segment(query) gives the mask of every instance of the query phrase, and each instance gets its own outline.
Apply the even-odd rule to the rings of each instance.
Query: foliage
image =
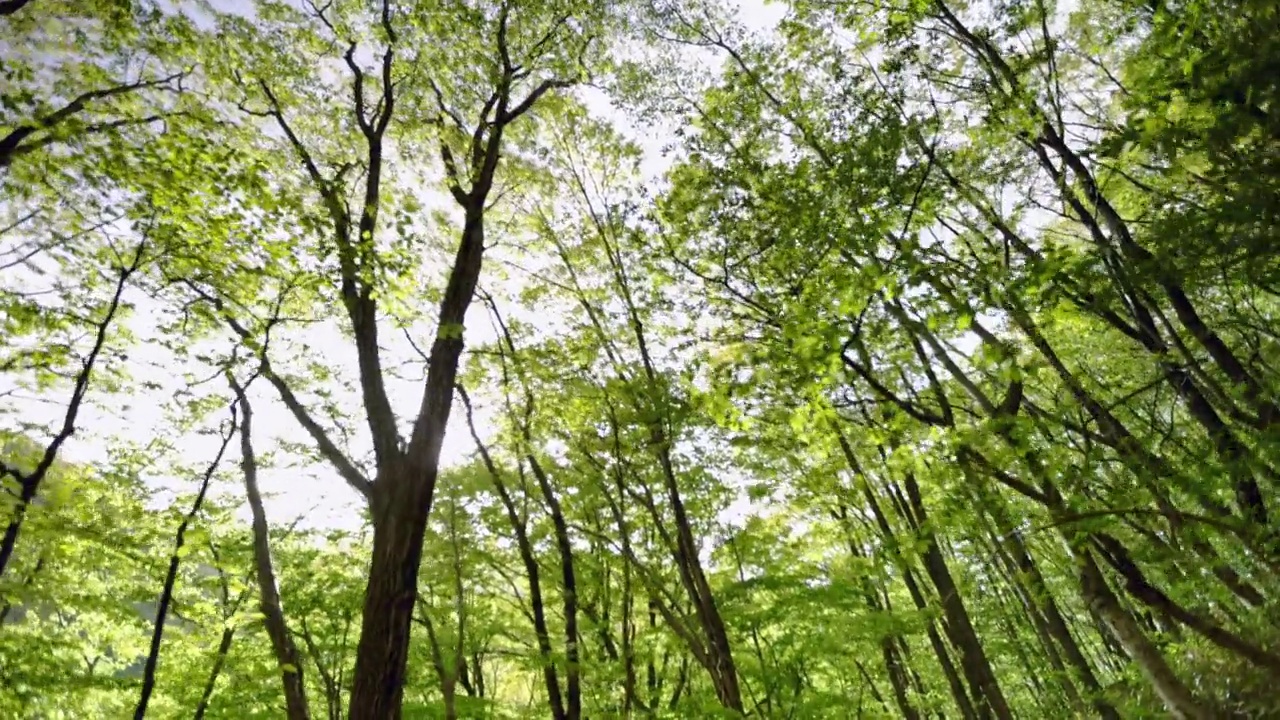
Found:
[[[771,6],[710,0],[156,3],[0,0],[5,83],[0,91],[0,441],[0,716],[25,717],[543,718],[672,717],[1275,717],[1280,641],[1280,347],[1277,326],[1280,231],[1280,11],[1271,1],[791,1],[770,28],[750,21]],[[337,517],[305,512],[317,500],[347,508]]]

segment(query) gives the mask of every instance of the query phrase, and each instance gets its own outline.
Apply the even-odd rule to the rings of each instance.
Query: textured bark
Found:
[[[1222,627],[1212,620],[1196,613],[1178,603],[1150,582],[1126,549],[1117,539],[1106,534],[1098,533],[1093,537],[1103,557],[1124,579],[1126,592],[1137,600],[1163,616],[1186,626],[1220,647],[1249,660],[1258,667],[1266,670],[1274,677],[1280,678],[1280,655],[1259,646]]]
[[[424,535],[438,474],[440,451],[451,410],[458,363],[463,349],[463,323],[478,281],[484,249],[483,209],[496,165],[501,132],[499,127],[489,139],[493,159],[487,183],[466,195],[466,220],[438,318],[438,331],[428,359],[428,373],[421,406],[405,451],[387,449],[370,492],[374,530],[373,547],[349,712],[351,720],[382,720],[399,718]],[[393,448],[400,444],[398,435],[382,447]],[[387,422],[370,420],[370,426],[387,427]]]
[[[505,129],[529,111],[549,91],[574,85],[574,80],[552,78],[541,81],[520,99],[513,98],[513,88],[532,70],[513,61],[507,43],[510,3],[504,3],[498,13],[494,53],[499,65],[493,88],[468,138],[462,163],[446,138],[438,144],[448,189],[465,218],[437,317],[437,331],[427,359],[427,377],[408,441],[404,441],[387,395],[379,353],[376,271],[378,260],[372,239],[377,235],[385,136],[396,107],[395,61],[400,41],[393,24],[393,2],[381,1],[379,26],[386,41],[376,79],[365,72],[355,58],[357,44],[350,45],[344,56],[352,80],[352,108],[356,125],[366,143],[363,197],[356,216],[350,208],[343,176],[349,165],[327,174],[291,125],[277,95],[264,79],[257,83],[269,106],[265,114],[275,119],[329,217],[338,262],[341,299],[354,336],[363,406],[374,449],[376,473],[371,483],[303,407],[284,380],[271,371],[264,349],[260,354],[262,372],[323,455],[369,503],[373,529],[373,546],[349,707],[350,720],[383,720],[399,718],[424,534],[434,494],[441,448],[452,407],[457,368],[463,348],[464,322],[479,279],[485,247],[484,217],[500,160]],[[235,319],[221,299],[196,290],[220,312],[231,329],[245,341],[253,340],[246,325]],[[453,118],[461,125],[461,116],[437,94],[439,116]],[[554,42],[561,23],[555,23],[543,42]],[[376,102],[369,104],[366,85],[376,85]]]
[[[426,484],[402,480],[389,482],[375,490],[374,533],[371,564],[365,598],[349,712],[350,720],[388,720],[399,718],[408,654],[409,639],[429,503]],[[434,489],[435,467],[429,473],[429,488]]]

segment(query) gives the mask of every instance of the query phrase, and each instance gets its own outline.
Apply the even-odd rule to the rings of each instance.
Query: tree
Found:
[[[0,258],[5,416],[0,591],[0,714],[212,717],[961,717],[1263,717],[1275,714],[1280,575],[1276,255],[1276,9],[1266,2],[1013,1],[979,6],[938,0],[786,3],[785,12],[704,0],[638,3],[464,1],[78,4],[44,0],[0,4],[10,34],[0,122]],[[303,506],[338,503],[328,478],[354,492],[347,513],[323,518]]]

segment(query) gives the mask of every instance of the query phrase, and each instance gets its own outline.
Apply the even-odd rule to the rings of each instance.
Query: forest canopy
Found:
[[[1280,3],[1251,0],[0,0],[0,718],[764,718],[1280,718],[1280,119]]]

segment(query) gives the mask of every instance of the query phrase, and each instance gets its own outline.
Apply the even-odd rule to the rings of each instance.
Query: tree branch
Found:
[[[15,13],[30,2],[30,0],[0,0],[0,16],[7,16]]]
[[[211,295],[189,280],[182,282],[210,305],[220,314],[227,325],[240,339],[245,346],[253,350],[259,361],[259,372],[277,391],[282,401],[297,421],[311,436],[321,454],[334,468],[344,480],[367,500],[371,493],[371,483],[355,465],[329,437],[326,431],[310,414],[285,381],[277,375],[272,367],[264,348],[256,348],[250,331],[228,312],[221,298]]]
[[[575,85],[577,81],[560,79],[550,79],[542,82],[522,101],[510,110],[500,115],[498,121],[502,124],[507,124],[518,118],[526,112],[547,92],[553,89],[569,88]]]
[[[0,139],[0,168],[7,167],[15,156],[35,148],[21,149],[21,142],[40,130],[46,130],[83,111],[91,102],[165,84],[185,76],[185,73],[176,73],[165,77],[148,81],[139,81],[103,89],[84,92],[59,109],[30,123],[20,125]],[[86,128],[87,133],[94,131]]]

